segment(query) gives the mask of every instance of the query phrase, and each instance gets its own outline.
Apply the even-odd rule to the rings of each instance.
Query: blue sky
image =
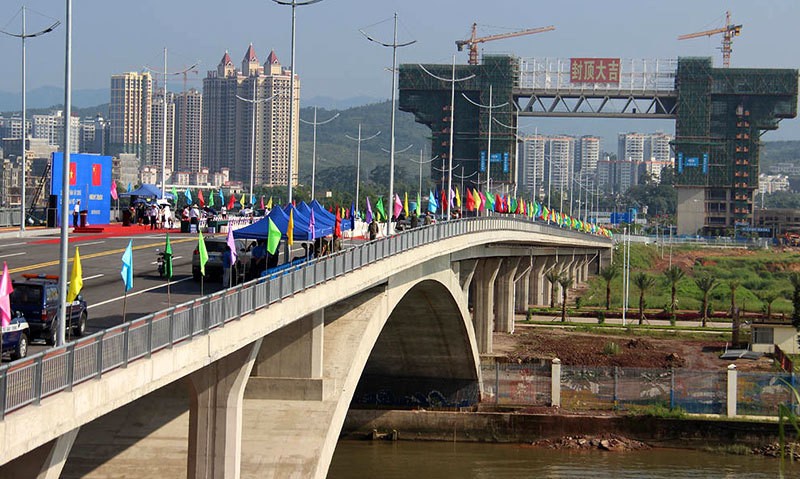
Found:
[[[531,57],[556,57],[599,56],[629,58],[674,58],[678,56],[713,56],[715,63],[720,64],[720,36],[677,42],[676,37],[680,34],[722,26],[726,8],[731,10],[734,22],[743,24],[742,36],[735,38],[732,66],[798,68],[800,55],[795,36],[800,13],[799,0],[604,0],[541,0],[323,0],[320,4],[298,8],[297,63],[304,97],[323,96],[342,99],[356,96],[389,97],[391,51],[368,42],[357,31],[391,17],[396,10],[400,18],[400,41],[415,39],[418,43],[399,51],[399,62],[448,62],[456,51],[454,41],[468,36],[471,23],[476,21],[484,34],[555,24],[557,31],[484,44],[484,51]],[[236,63],[240,61],[248,44],[252,41],[262,62],[273,48],[284,65],[290,64],[290,8],[279,6],[269,0],[237,0],[226,2],[206,0],[78,0],[73,6],[73,80],[75,89],[108,88],[111,74],[160,66],[163,46],[169,48],[171,69],[201,61],[199,74],[188,85],[198,87],[206,71],[215,67],[226,48]],[[28,87],[58,86],[63,83],[64,25],[54,33],[28,41]],[[0,91],[19,92],[19,41],[3,36],[0,41],[4,59],[4,74],[0,76]],[[32,10],[63,20],[65,0],[29,0],[24,3]],[[18,32],[19,20],[13,18],[23,1],[5,0],[0,5],[0,27]],[[369,27],[370,34],[390,41],[391,21]],[[44,27],[49,19],[29,13],[29,31]],[[458,53],[458,61],[466,63],[466,52]]]

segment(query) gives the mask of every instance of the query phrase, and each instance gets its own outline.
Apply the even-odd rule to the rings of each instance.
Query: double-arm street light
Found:
[[[236,94],[237,99],[251,104],[252,113],[251,122],[251,151],[250,174],[250,198],[253,198],[254,192],[254,175],[256,150],[255,145],[255,137],[257,114],[256,116],[257,108],[259,103],[265,103],[275,98],[277,94],[264,99],[257,99],[257,89],[258,77],[251,77],[253,81],[253,90],[251,99],[246,99]]]
[[[357,142],[357,152],[356,175],[356,183],[355,206],[355,210],[359,212],[359,198],[360,176],[361,148],[361,143],[375,138],[380,135],[381,131],[379,131],[371,136],[366,138],[362,138],[362,126],[359,122],[358,129],[358,136],[355,138],[345,134],[345,136],[349,139]]]
[[[312,158],[312,177],[311,200],[315,200],[315,182],[316,160],[316,136],[317,126],[329,123],[341,115],[337,112],[334,116],[327,120],[319,122],[317,120],[317,106],[314,106],[314,118],[312,122],[307,121],[300,118],[298,119],[302,122],[313,126],[313,135]]]
[[[277,4],[292,7],[291,36],[290,97],[289,133],[288,156],[288,177],[287,181],[288,193],[288,204],[292,204],[293,194],[293,186],[292,182],[293,174],[294,146],[294,129],[295,107],[295,76],[297,75],[296,66],[295,43],[296,31],[296,8],[299,6],[305,6],[317,3],[323,0],[309,0],[301,1],[293,0],[289,1],[283,0],[271,0]]]
[[[396,105],[397,75],[397,49],[414,44],[416,40],[403,43],[398,43],[397,38],[397,14],[395,11],[394,18],[393,43],[388,43],[382,42],[375,39],[362,30],[359,31],[370,41],[378,44],[384,47],[392,48],[392,66],[391,70],[392,78],[391,107],[390,130],[390,163],[389,194],[390,202],[394,201],[394,168],[395,146],[395,127]],[[391,234],[391,220],[387,222],[387,235]],[[392,202],[391,207],[394,207]]]
[[[421,190],[422,180],[422,168],[424,164],[428,164],[434,161],[440,157],[437,155],[432,158],[428,160],[423,160],[424,149],[420,148],[420,157],[419,161],[412,159],[409,160],[419,165],[419,176],[418,195],[418,199],[421,199],[421,194],[422,188]],[[421,205],[419,205],[420,211],[421,209]]]
[[[489,113],[488,130],[487,159],[487,173],[486,184],[487,194],[491,194],[490,188],[491,168],[491,150],[492,136],[493,110],[508,105],[508,101],[498,105],[493,105],[493,87],[490,83],[489,88],[489,104],[485,105],[476,102],[470,99],[467,95],[462,93],[463,97],[472,104],[477,107],[487,109]]]
[[[20,231],[25,232],[26,214],[26,131],[26,112],[27,108],[26,101],[26,39],[44,35],[52,31],[60,25],[60,21],[57,20],[47,28],[33,33],[28,33],[26,27],[26,8],[24,5],[21,9],[21,33],[14,33],[3,30],[0,30],[1,33],[21,40],[21,60],[22,108],[21,115],[22,119],[21,142],[21,178]],[[64,120],[67,130],[70,126],[70,118],[65,116]]]

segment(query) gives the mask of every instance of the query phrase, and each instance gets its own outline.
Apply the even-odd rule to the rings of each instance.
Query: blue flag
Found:
[[[132,185],[130,181],[127,186],[127,192],[130,192],[132,189]]]
[[[255,205],[255,197],[251,192],[250,201],[250,205],[254,207]]]
[[[225,198],[221,187],[219,190],[219,194],[221,205],[225,205],[226,203]]]
[[[121,275],[124,282],[126,292],[132,289],[134,284],[133,279],[133,270],[132,247],[132,240],[130,240],[128,245],[122,257],[122,266]]]
[[[188,204],[192,204],[193,202],[191,193],[190,189],[187,188],[184,194]]]
[[[435,214],[437,210],[437,203],[435,198],[433,192],[429,190],[428,207],[428,211]]]
[[[352,201],[350,211],[351,226],[351,230],[352,232],[355,228],[355,203],[353,202]]]

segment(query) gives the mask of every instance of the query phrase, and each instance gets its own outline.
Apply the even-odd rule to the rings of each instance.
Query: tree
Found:
[[[800,273],[796,272],[790,274],[789,278],[793,288],[792,297],[793,310],[792,317],[792,324],[795,328],[800,329]]]
[[[555,304],[555,293],[556,285],[563,273],[559,270],[555,270],[555,268],[551,268],[545,275],[545,278],[549,281],[551,285],[550,298],[550,309],[554,308]]]
[[[695,283],[702,293],[702,308],[701,312],[702,316],[702,327],[706,327],[708,316],[709,296],[711,292],[718,284],[716,279],[706,274],[695,279]]]
[[[639,325],[642,325],[644,320],[645,294],[655,286],[656,282],[655,278],[643,272],[640,272],[635,275],[633,279],[634,285],[640,290],[639,303]]]
[[[758,293],[758,297],[764,304],[766,308],[766,319],[770,321],[772,314],[772,306],[774,302],[778,298],[779,294],[775,291],[767,290],[769,291],[763,291]]]
[[[730,291],[730,299],[731,303],[730,312],[732,319],[732,343],[734,347],[739,344],[740,323],[739,312],[736,303],[736,291],[740,285],[740,281],[736,280],[730,280],[728,284]]]
[[[569,289],[573,284],[574,281],[572,277],[569,277],[564,274],[561,274],[558,281],[562,289],[561,319],[562,323],[566,321],[566,314],[567,294]]]
[[[617,277],[619,273],[619,269],[614,265],[610,265],[601,269],[599,273],[601,277],[606,283],[606,311],[610,310],[611,292],[611,282]]]
[[[680,280],[684,278],[685,274],[683,270],[678,265],[673,265],[663,272],[668,284],[671,286],[671,293],[670,310],[672,321],[675,322],[675,311],[677,302],[676,297],[677,289],[677,285]]]

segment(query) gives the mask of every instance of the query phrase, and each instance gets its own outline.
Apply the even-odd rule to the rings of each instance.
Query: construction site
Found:
[[[474,24],[471,38],[455,42],[459,50],[469,46],[469,64],[402,64],[399,71],[399,107],[431,129],[431,155],[448,161],[451,149],[454,174],[478,176],[481,189],[502,193],[513,190],[520,166],[516,148],[518,117],[662,118],[676,120],[674,150],[677,197],[677,235],[722,235],[741,226],[753,226],[753,200],[758,184],[760,142],[762,133],[778,128],[780,120],[797,116],[798,73],[796,69],[730,68],[731,42],[743,26],[731,23],[729,14],[724,27],[680,36],[679,40],[722,34],[723,68],[715,68],[711,58],[682,57],[677,59],[643,60],[604,58],[531,59],[507,55],[484,55],[479,60],[477,45],[486,41],[549,31],[553,26],[488,37],[476,37]],[[431,168],[432,179],[444,185],[447,168]]]

